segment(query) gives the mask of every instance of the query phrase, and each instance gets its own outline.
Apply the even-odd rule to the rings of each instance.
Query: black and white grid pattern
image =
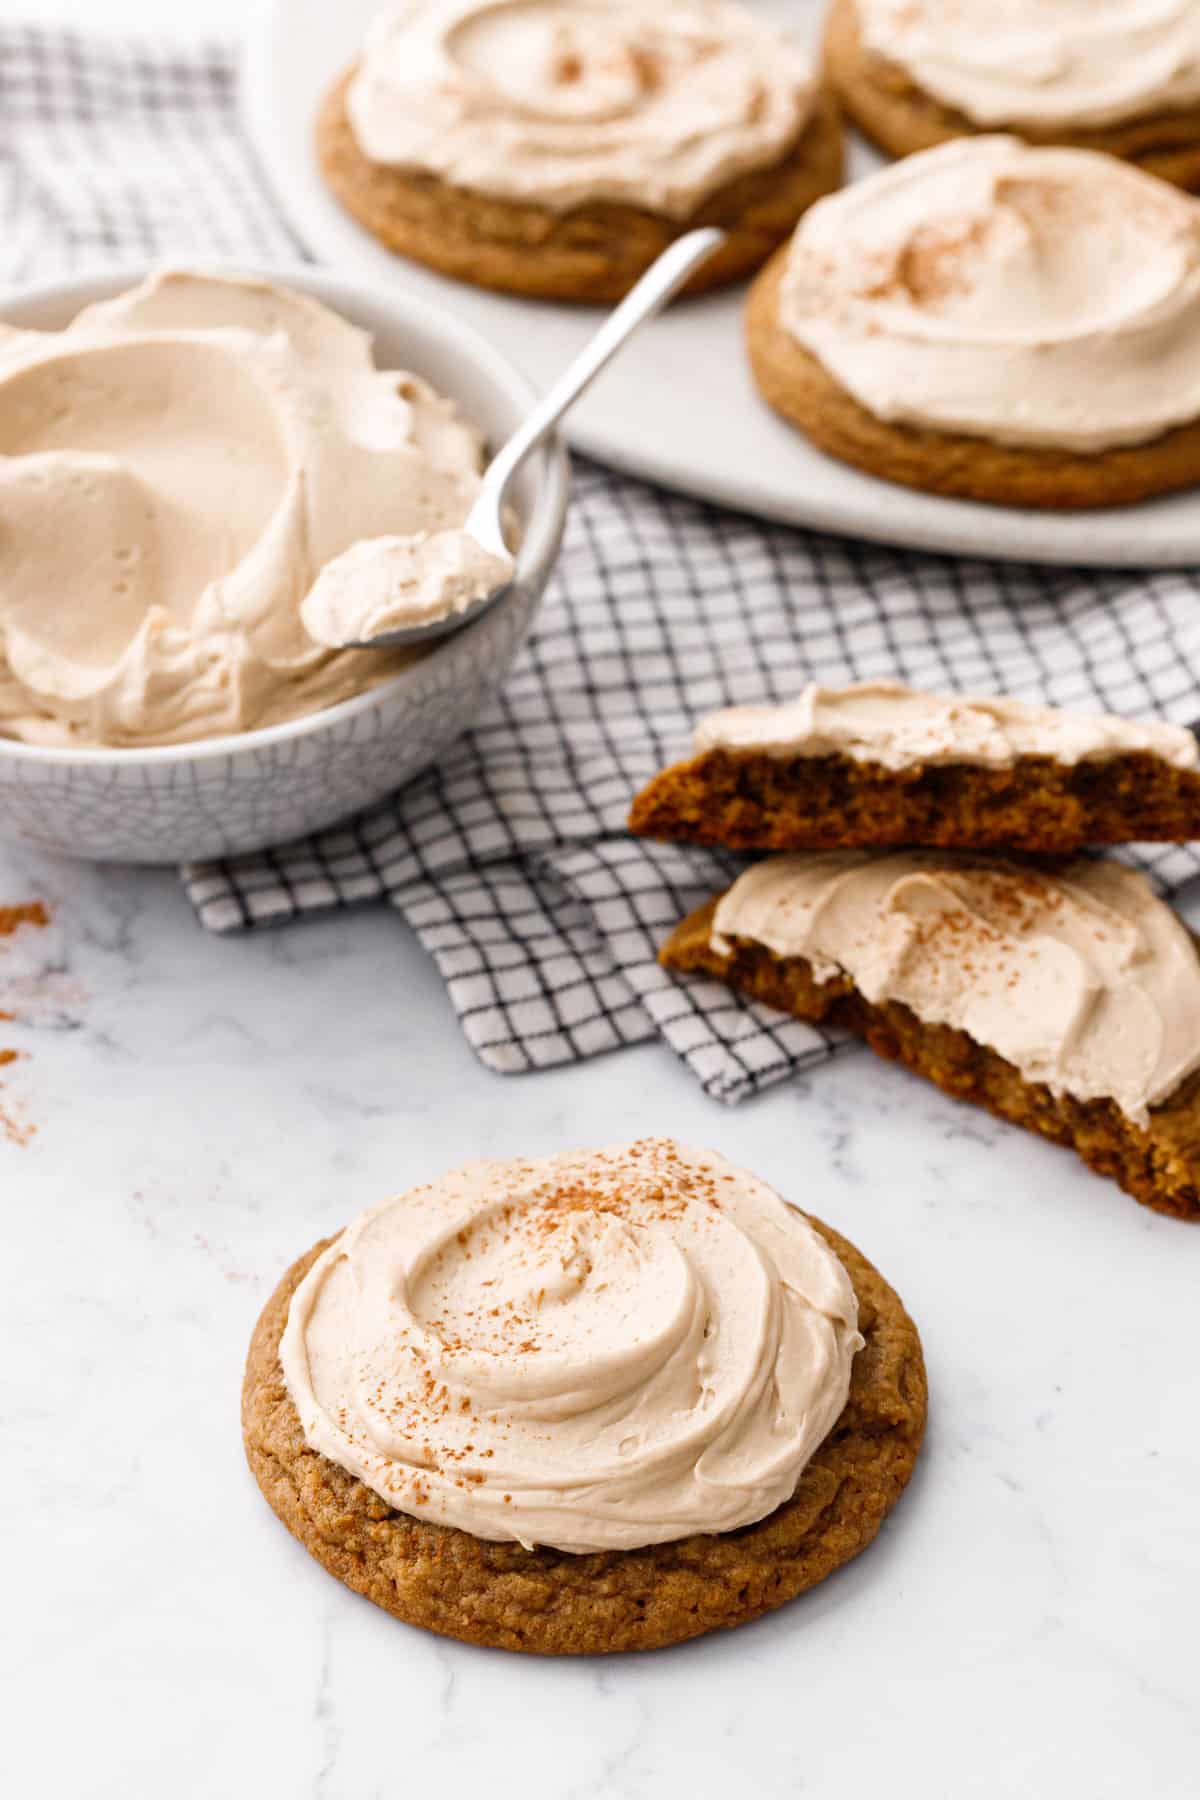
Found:
[[[95,39],[67,30],[0,24],[0,284],[17,284],[154,256],[299,260],[305,254],[266,189],[238,120],[234,60],[225,45],[180,50],[157,44]]]
[[[664,762],[686,751],[695,716],[717,705],[790,697],[805,682],[897,675],[915,684],[1011,693],[1064,705],[1192,721],[1200,715],[1200,604],[1189,576],[1045,570],[916,555],[769,526],[578,464],[564,552],[535,631],[501,698],[434,770],[369,815],[274,853],[185,870],[186,887],[203,923],[219,931],[279,923],[301,914],[385,898],[403,915],[437,963],[468,1039],[488,1066],[506,1073],[550,1066],[662,1034],[715,1096],[733,1101],[831,1053],[832,1039],[706,982],[681,984],[659,969],[654,952],[669,928],[738,866],[733,857],[635,842],[622,832],[631,795]],[[230,65],[222,52],[169,56],[145,46],[101,48],[69,34],[0,30],[0,113],[3,117],[0,269],[11,282],[103,259],[184,254],[296,258],[298,247],[271,207],[238,126]],[[1165,848],[1142,858],[1167,892],[1200,874],[1196,851]]]

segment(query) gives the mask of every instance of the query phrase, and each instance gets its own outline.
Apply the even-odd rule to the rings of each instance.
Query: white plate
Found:
[[[820,454],[765,407],[753,389],[741,343],[742,289],[677,306],[637,337],[570,417],[566,434],[575,447],[618,469],[763,516],[905,546],[1059,563],[1175,566],[1200,560],[1200,492],[1100,513],[1047,514],[929,497],[862,475]],[[454,312],[487,336],[539,385],[547,385],[596,326],[597,310],[496,296],[440,276],[389,253],[347,216],[327,192],[314,160],[313,123],[322,93],[357,52],[377,0],[264,0],[249,26],[243,88],[247,125],[269,178],[296,229],[315,254],[346,275],[400,286]],[[815,0],[758,0],[798,32],[813,32],[822,8]],[[871,154],[859,149],[854,164],[859,172],[871,166]]]

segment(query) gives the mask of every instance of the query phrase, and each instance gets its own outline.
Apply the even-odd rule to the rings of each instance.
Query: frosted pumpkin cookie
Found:
[[[942,494],[1033,507],[1086,507],[1131,502],[1200,480],[1200,207],[1190,196],[1115,159],[1083,150],[1031,148],[1013,137],[958,139],[894,165],[815,205],[753,285],[747,313],[748,349],[756,381],[766,400],[826,452],[884,478]]]
[[[1200,9],[1190,0],[1008,0],[1000,7],[992,0],[833,0],[826,23],[826,71],[854,121],[890,155],[903,156],[958,136],[983,131],[1012,130],[1028,140],[1102,150],[1137,163],[1149,172],[1191,189],[1200,181]]]
[[[708,974],[795,1016],[856,1032],[880,1055],[903,1063],[947,1092],[1076,1150],[1083,1160],[1151,1208],[1183,1218],[1200,1217],[1200,951],[1194,938],[1137,872],[1113,862],[1076,860],[1053,872],[998,858],[916,849],[879,855],[856,851],[782,855],[757,863],[720,896],[684,920],[663,948],[660,959],[671,969]]]
[[[343,206],[385,246],[465,281],[523,295],[602,302],[619,298],[674,238],[701,224],[725,228],[728,240],[692,279],[693,291],[738,279],[759,266],[786,237],[805,208],[842,179],[842,140],[836,108],[818,84],[810,60],[767,24],[729,0],[669,0],[651,7],[634,0],[411,0],[376,20],[359,63],[338,81],[322,106],[317,129],[319,159],[327,182]]]
[[[919,1338],[898,1297],[852,1245],[719,1156],[661,1139],[535,1161],[476,1161],[384,1203],[305,1255],[285,1274],[253,1333],[243,1392],[244,1445],[252,1471],[275,1513],[330,1573],[403,1620],[466,1641],[528,1652],[587,1653],[660,1647],[759,1616],[818,1582],[869,1544],[910,1477],[925,1425],[926,1384]]]
[[[1071,853],[1086,844],[1200,839],[1200,745],[1191,730],[1165,723],[1080,714],[1000,696],[980,697],[924,692],[882,679],[834,689],[811,684],[791,703],[723,708],[698,722],[692,758],[666,768],[634,799],[628,827],[641,836],[746,849],[822,849],[913,845]]]

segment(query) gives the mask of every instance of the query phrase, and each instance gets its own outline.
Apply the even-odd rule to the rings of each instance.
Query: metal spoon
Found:
[[[691,273],[717,249],[726,235],[717,228],[695,229],[678,239],[652,264],[489,464],[479,493],[461,530],[474,542],[466,548],[503,561],[509,571],[495,585],[443,615],[364,638],[340,637],[336,641],[349,647],[392,650],[440,637],[471,623],[510,586],[513,561],[503,533],[505,495],[516,472],[628,338],[644,322],[658,313],[682,287]],[[344,592],[348,582],[369,581],[376,590],[386,586],[391,563],[400,547],[406,572],[421,550],[419,540],[382,538],[362,541],[347,552],[344,569],[337,571],[338,558],[319,579],[309,599],[316,601],[319,584],[331,570]],[[447,540],[458,533],[436,533],[430,541]]]

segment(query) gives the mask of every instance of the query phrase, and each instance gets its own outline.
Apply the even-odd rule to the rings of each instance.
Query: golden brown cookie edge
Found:
[[[485,1542],[457,1529],[426,1524],[391,1509],[365,1485],[307,1446],[279,1364],[278,1347],[293,1292],[330,1240],[318,1244],[290,1267],[268,1300],[252,1335],[242,1394],[243,1443],[251,1471],[276,1516],[321,1565],[351,1588],[406,1622],[470,1643],[534,1654],[594,1654],[663,1647],[758,1618],[813,1586],[868,1546],[908,1483],[922,1441],[928,1391],[919,1335],[896,1293],[859,1251],[828,1226],[811,1220],[841,1258],[857,1291],[866,1346],[855,1359],[848,1403],[830,1435],[805,1470],[793,1499],[754,1526],[717,1537],[697,1536],[645,1549],[580,1556]]]
[[[886,154],[897,159],[961,137],[1008,131],[1034,144],[1092,150],[1113,155],[1190,192],[1200,187],[1200,107],[1152,113],[1112,126],[1058,131],[1025,125],[979,126],[964,113],[942,103],[915,84],[903,69],[863,49],[854,0],[831,0],[824,31],[824,65],[826,77],[851,121]]]
[[[925,492],[994,504],[1050,510],[1086,509],[1130,504],[1200,483],[1200,419],[1173,429],[1148,443],[1084,454],[1039,447],[1015,447],[993,443],[985,438],[891,423],[867,411],[779,321],[779,294],[788,252],[787,245],[777,252],[751,285],[745,316],[746,347],[755,381],[763,400],[827,454],[880,479]]]
[[[1176,1092],[1151,1112],[1149,1130],[1134,1124],[1111,1100],[1080,1101],[1026,1080],[1013,1064],[954,1027],[926,1024],[901,1002],[869,1003],[845,974],[821,981],[805,957],[780,957],[751,940],[737,940],[727,952],[710,943],[713,920],[722,895],[717,894],[683,918],[660,947],[659,962],[676,973],[708,976],[790,1015],[857,1035],[883,1060],[897,1061],[953,1098],[974,1104],[1002,1119],[1074,1151],[1085,1164],[1153,1211],[1184,1221],[1200,1220],[1200,1070],[1187,1078]]]
[[[609,303],[622,297],[656,257],[678,236],[699,226],[717,225],[729,232],[728,242],[693,275],[685,291],[693,295],[740,281],[756,270],[789,234],[809,204],[841,185],[844,161],[840,115],[832,94],[822,89],[791,151],[775,165],[738,178],[707,198],[693,214],[682,220],[627,206],[600,203],[561,212],[534,204],[494,199],[431,177],[371,163],[357,147],[344,100],[355,71],[353,65],[334,84],[321,103],[316,128],[317,157],[326,185],[354,220],[388,249],[469,284],[533,299]]]

